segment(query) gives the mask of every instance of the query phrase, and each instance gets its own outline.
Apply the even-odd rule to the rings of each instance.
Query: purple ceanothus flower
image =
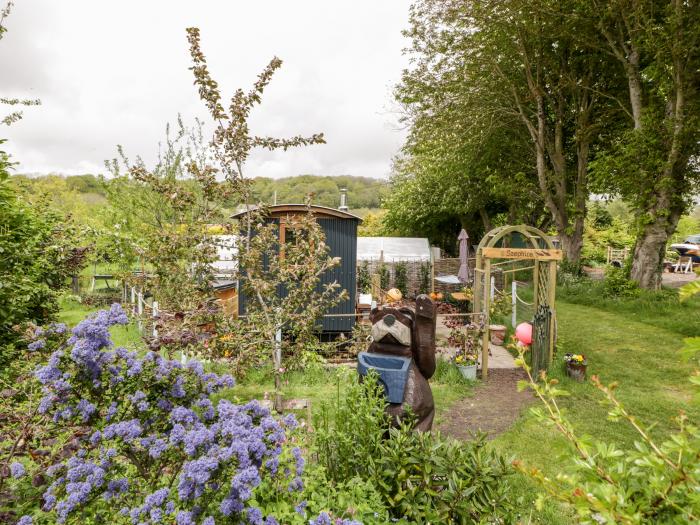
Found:
[[[26,473],[25,468],[23,464],[18,462],[14,462],[10,464],[10,472],[12,477],[16,479],[23,477]]]
[[[205,372],[201,363],[189,362],[186,366],[151,351],[142,356],[122,348],[113,348],[109,331],[111,325],[127,323],[127,316],[118,304],[101,311],[84,320],[73,329],[66,351],[54,351],[46,365],[35,372],[43,388],[41,412],[57,420],[80,425],[89,421],[94,429],[80,441],[80,449],[64,462],[52,466],[47,473],[55,479],[44,494],[43,511],[55,513],[55,521],[62,523],[98,499],[112,503],[135,524],[175,522],[179,525],[215,525],[215,515],[224,515],[228,521],[272,525],[278,523],[272,515],[264,518],[260,510],[248,503],[264,477],[278,477],[285,481],[290,490],[301,490],[304,460],[298,447],[293,450],[291,464],[285,459],[284,468],[280,468],[283,447],[288,441],[287,432],[297,425],[292,415],[279,420],[256,401],[240,406],[222,398],[215,405],[208,396],[233,385],[233,378]],[[146,480],[162,481],[164,486],[154,491]]]

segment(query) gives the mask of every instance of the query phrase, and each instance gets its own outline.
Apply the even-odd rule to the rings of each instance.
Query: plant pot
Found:
[[[578,382],[583,382],[586,378],[586,372],[587,364],[575,363],[571,363],[567,363],[565,368],[567,376],[571,377],[573,379]]]
[[[506,333],[506,327],[503,325],[489,325],[490,337],[490,342],[495,345],[502,346],[504,342]]]
[[[477,365],[475,364],[473,365],[457,365],[461,373],[465,379],[472,380],[476,380]]]

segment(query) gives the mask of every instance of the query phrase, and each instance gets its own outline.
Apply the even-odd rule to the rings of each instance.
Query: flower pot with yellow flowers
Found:
[[[454,361],[464,378],[470,380],[476,380],[478,358],[477,354],[468,352],[456,354]]]
[[[567,353],[564,357],[566,374],[573,379],[579,382],[583,382],[586,377],[587,361],[584,355]]]

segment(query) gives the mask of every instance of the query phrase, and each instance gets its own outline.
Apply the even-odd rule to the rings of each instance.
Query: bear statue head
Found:
[[[413,339],[413,332],[415,316],[414,312],[408,308],[379,307],[374,309],[371,313],[370,318],[372,324],[371,335],[373,341],[378,348],[384,348],[387,353],[394,353],[404,355],[411,355],[411,351]]]
[[[431,299],[426,295],[420,295],[416,300],[416,308],[384,306],[373,309],[370,314],[372,343],[370,351],[404,357],[413,357],[421,371],[426,377],[432,376],[435,366],[435,327],[437,314],[435,306]]]

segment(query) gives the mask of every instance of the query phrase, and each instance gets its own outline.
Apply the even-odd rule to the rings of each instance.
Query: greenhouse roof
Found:
[[[357,260],[379,260],[382,255],[385,262],[402,261],[431,261],[430,245],[427,238],[395,237],[357,237]]]

